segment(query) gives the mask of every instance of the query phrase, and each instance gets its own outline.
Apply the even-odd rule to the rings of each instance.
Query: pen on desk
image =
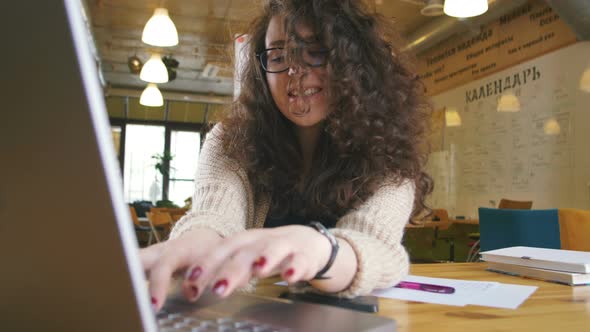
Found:
[[[453,287],[437,285],[428,284],[413,282],[402,281],[394,287],[400,288],[418,290],[436,293],[445,294],[452,294],[456,291]]]

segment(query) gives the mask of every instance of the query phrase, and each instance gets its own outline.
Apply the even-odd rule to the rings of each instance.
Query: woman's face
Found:
[[[318,124],[328,116],[328,100],[327,71],[325,66],[313,67],[293,62],[288,64],[289,70],[278,73],[266,73],[267,81],[273,98],[281,113],[294,124],[300,127],[310,127]],[[287,36],[284,29],[284,22],[282,17],[276,16],[271,19],[267,30],[265,42],[266,49],[286,46]],[[297,27],[296,32],[304,40],[313,40],[314,36],[311,30],[302,25]],[[313,49],[317,49],[322,46],[311,43],[309,47],[312,51],[302,50],[309,56],[313,57]],[[281,61],[277,58],[269,57],[268,61]]]

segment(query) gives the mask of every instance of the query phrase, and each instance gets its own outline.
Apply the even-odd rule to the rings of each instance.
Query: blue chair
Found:
[[[523,210],[479,208],[480,238],[480,247],[481,251],[485,251],[514,246],[524,246],[559,249],[561,245],[560,238],[560,230],[558,213],[558,209],[538,210]]]

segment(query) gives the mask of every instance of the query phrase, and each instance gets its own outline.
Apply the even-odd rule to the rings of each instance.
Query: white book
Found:
[[[541,269],[518,265],[492,262],[488,262],[488,270],[513,275],[537,279],[571,285],[583,285],[590,284],[590,274],[573,273],[546,269]]]
[[[480,253],[483,261],[512,264],[537,268],[555,270],[576,273],[590,273],[590,252],[575,251],[567,250],[527,247],[519,246],[493,250]]]

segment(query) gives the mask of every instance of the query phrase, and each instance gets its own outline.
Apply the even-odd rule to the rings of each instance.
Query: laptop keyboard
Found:
[[[254,321],[234,319],[230,317],[214,318],[216,319],[199,317],[192,313],[161,313],[156,317],[160,332],[286,332],[290,331],[289,329],[258,323]]]

